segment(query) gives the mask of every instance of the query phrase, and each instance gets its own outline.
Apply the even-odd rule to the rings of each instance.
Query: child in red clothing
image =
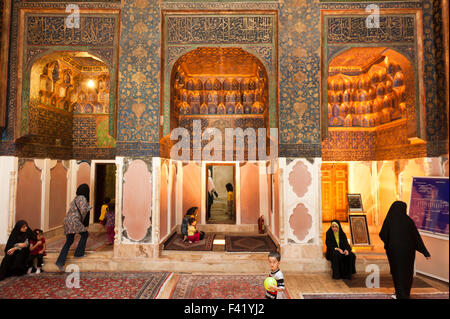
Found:
[[[109,246],[114,244],[115,232],[114,230],[115,226],[115,209],[114,211],[115,204],[111,202],[108,206],[106,213],[105,220],[106,220],[105,224],[107,231],[107,236]]]
[[[29,265],[28,274],[35,272],[38,274],[43,270],[41,269],[43,264],[43,258],[46,254],[45,249],[46,251],[46,246],[45,239],[43,236],[43,231],[39,229],[35,229],[34,232],[36,239],[31,239],[29,248],[30,252],[29,259]],[[37,260],[37,264],[36,269],[34,266],[34,260]]]
[[[200,239],[200,234],[197,229],[195,218],[191,217],[189,218],[188,233],[188,238],[189,243],[196,242],[198,242]]]

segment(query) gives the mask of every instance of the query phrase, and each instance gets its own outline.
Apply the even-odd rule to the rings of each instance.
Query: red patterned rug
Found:
[[[253,275],[193,275],[183,274],[179,276],[178,281],[172,291],[169,299],[265,299],[264,280],[267,276]]]
[[[84,272],[80,273],[79,282],[79,288],[76,287],[76,280],[73,280],[72,273],[46,273],[27,275],[20,277],[10,277],[0,282],[0,299],[154,299],[157,295],[163,285],[167,280],[170,274],[166,272],[144,272],[140,273],[136,272],[130,273]],[[74,288],[67,288],[71,286]]]
[[[96,251],[100,249],[105,246],[106,246],[107,242],[107,236],[105,232],[97,233],[91,233],[90,231],[86,244],[86,251]],[[46,252],[60,252],[66,241],[65,236],[63,238],[47,243]],[[74,241],[70,248],[70,251],[74,251],[79,243],[80,238],[81,238],[79,234],[76,234]]]
[[[164,244],[164,250],[170,250],[193,251],[212,251],[215,235],[216,234],[206,233],[204,238],[197,242],[189,243],[188,241],[184,242],[181,234],[174,233]]]
[[[267,252],[276,251],[277,247],[271,238],[267,235],[261,235],[259,236],[225,236],[225,248],[227,252]]]

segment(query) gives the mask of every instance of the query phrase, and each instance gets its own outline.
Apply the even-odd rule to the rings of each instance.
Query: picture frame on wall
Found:
[[[349,194],[348,192],[347,196],[349,213],[350,212],[363,212],[363,206],[362,201],[361,194],[357,193]]]
[[[367,246],[371,245],[370,242],[370,237],[367,222],[366,215],[360,214],[349,214],[349,221],[351,233],[352,243],[355,246]]]

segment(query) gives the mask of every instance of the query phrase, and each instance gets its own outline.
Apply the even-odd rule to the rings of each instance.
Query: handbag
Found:
[[[90,226],[89,225],[90,219],[90,212],[89,210],[84,219],[83,219],[81,212],[75,201],[74,202],[76,207],[80,215],[82,222],[82,224],[86,227]]]

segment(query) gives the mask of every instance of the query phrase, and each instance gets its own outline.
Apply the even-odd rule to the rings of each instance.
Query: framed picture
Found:
[[[351,214],[349,216],[350,227],[352,240],[352,244],[356,246],[361,245],[365,246],[370,245],[370,239],[367,222],[366,217],[366,215],[359,214],[355,215]]]
[[[349,212],[363,212],[363,206],[362,201],[361,194],[347,194]]]

